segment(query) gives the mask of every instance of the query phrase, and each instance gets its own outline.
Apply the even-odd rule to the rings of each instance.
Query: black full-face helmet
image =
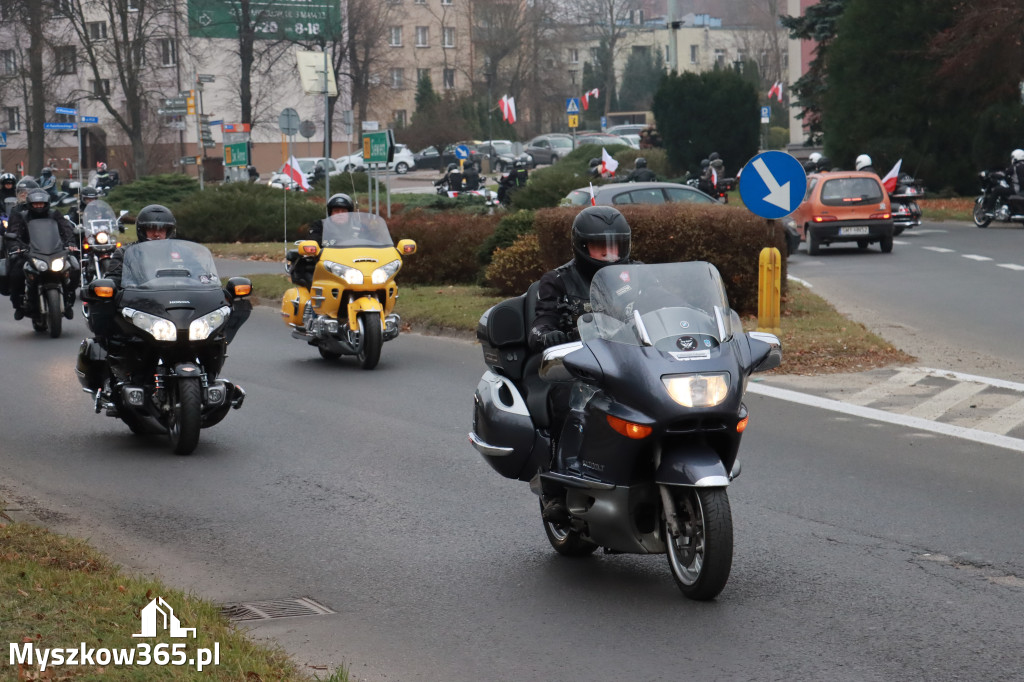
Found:
[[[166,239],[174,238],[176,234],[176,221],[172,213],[165,206],[153,204],[145,207],[140,211],[136,219],[138,242],[144,242],[150,239],[149,233],[150,229],[167,228]]]
[[[591,158],[589,161],[589,168],[593,168],[599,166],[601,162],[600,159],[596,158]]]
[[[341,209],[350,212],[354,211],[355,209],[354,203],[349,195],[342,193],[338,193],[331,196],[327,203],[327,209],[328,215],[333,214],[336,209]]]
[[[14,189],[17,182],[17,178],[11,173],[4,173],[0,175],[0,187],[7,190]]]
[[[635,160],[635,168],[639,169],[640,168],[647,168],[647,160],[643,157],[637,157]]]
[[[40,187],[31,176],[25,176],[16,184],[16,195],[18,198],[19,202],[26,202],[28,193],[32,190]]]
[[[35,218],[48,217],[50,210],[50,194],[41,188],[30,189],[26,197],[30,217]]]
[[[458,169],[458,165],[454,163],[449,163],[447,166],[446,170],[449,172],[454,171]]]
[[[602,267],[614,264],[625,263],[629,261],[631,241],[631,229],[623,215],[616,209],[610,206],[590,206],[581,211],[573,221],[571,233],[572,237],[572,246],[577,269],[588,279],[592,278],[593,274]],[[617,254],[613,260],[599,260],[590,256],[589,246],[596,244],[617,248]]]

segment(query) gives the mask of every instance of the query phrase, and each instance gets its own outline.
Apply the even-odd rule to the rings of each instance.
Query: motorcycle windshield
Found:
[[[697,261],[683,263],[615,265],[602,268],[593,278],[591,288],[591,313],[580,316],[578,326],[581,340],[601,339],[628,345],[651,345],[666,351],[700,351],[716,347],[743,330],[738,316],[729,306],[726,292],[719,271],[710,263]]]
[[[377,215],[358,212],[339,212],[323,220],[322,248],[373,247],[390,247],[394,245],[385,221]]]
[[[56,254],[64,249],[57,222],[49,218],[37,218],[29,221],[27,226],[29,234],[30,253],[44,255]]]
[[[112,208],[105,202],[101,200],[95,200],[86,205],[85,209],[82,213],[81,220],[82,225],[88,235],[95,235],[101,232],[105,232],[109,235],[116,231],[117,218]]]
[[[194,242],[176,239],[166,239],[140,243],[125,249],[122,276],[122,287],[144,289],[219,289],[221,285],[212,255],[206,247]]]

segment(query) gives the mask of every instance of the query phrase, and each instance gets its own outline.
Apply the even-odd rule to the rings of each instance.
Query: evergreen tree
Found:
[[[660,51],[656,51],[654,55],[647,51],[633,52],[627,61],[623,74],[619,97],[620,108],[625,111],[640,111],[649,109],[655,92],[659,84],[664,71],[664,64]]]

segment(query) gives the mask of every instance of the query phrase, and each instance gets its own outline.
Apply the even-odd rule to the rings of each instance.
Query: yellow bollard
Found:
[[[779,249],[774,247],[765,247],[760,253],[759,262],[758,331],[780,334],[781,276],[781,255]]]

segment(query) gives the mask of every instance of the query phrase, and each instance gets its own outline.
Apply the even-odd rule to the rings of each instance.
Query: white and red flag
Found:
[[[593,185],[594,184],[590,183],[590,189],[591,205],[594,206],[596,205],[596,198]]]
[[[292,180],[297,183],[302,191],[310,191],[310,185],[297,160],[294,156],[291,156],[286,163],[282,172]]]
[[[514,97],[508,95],[504,95],[499,103],[499,106],[502,112],[503,120],[513,124],[516,122],[516,111]]]
[[[599,97],[599,88],[595,88],[585,93],[584,94],[582,100],[584,110],[588,110],[589,106],[589,98],[592,97],[596,98]]]
[[[606,149],[602,147],[602,154],[601,173],[607,173],[613,176],[619,164],[606,150]]]
[[[773,85],[768,92],[768,98],[770,99],[775,95],[780,103],[783,101],[783,83],[780,81],[776,81]]]
[[[899,159],[892,169],[886,174],[882,180],[882,183],[888,193],[895,191],[901,166],[902,159]]]

